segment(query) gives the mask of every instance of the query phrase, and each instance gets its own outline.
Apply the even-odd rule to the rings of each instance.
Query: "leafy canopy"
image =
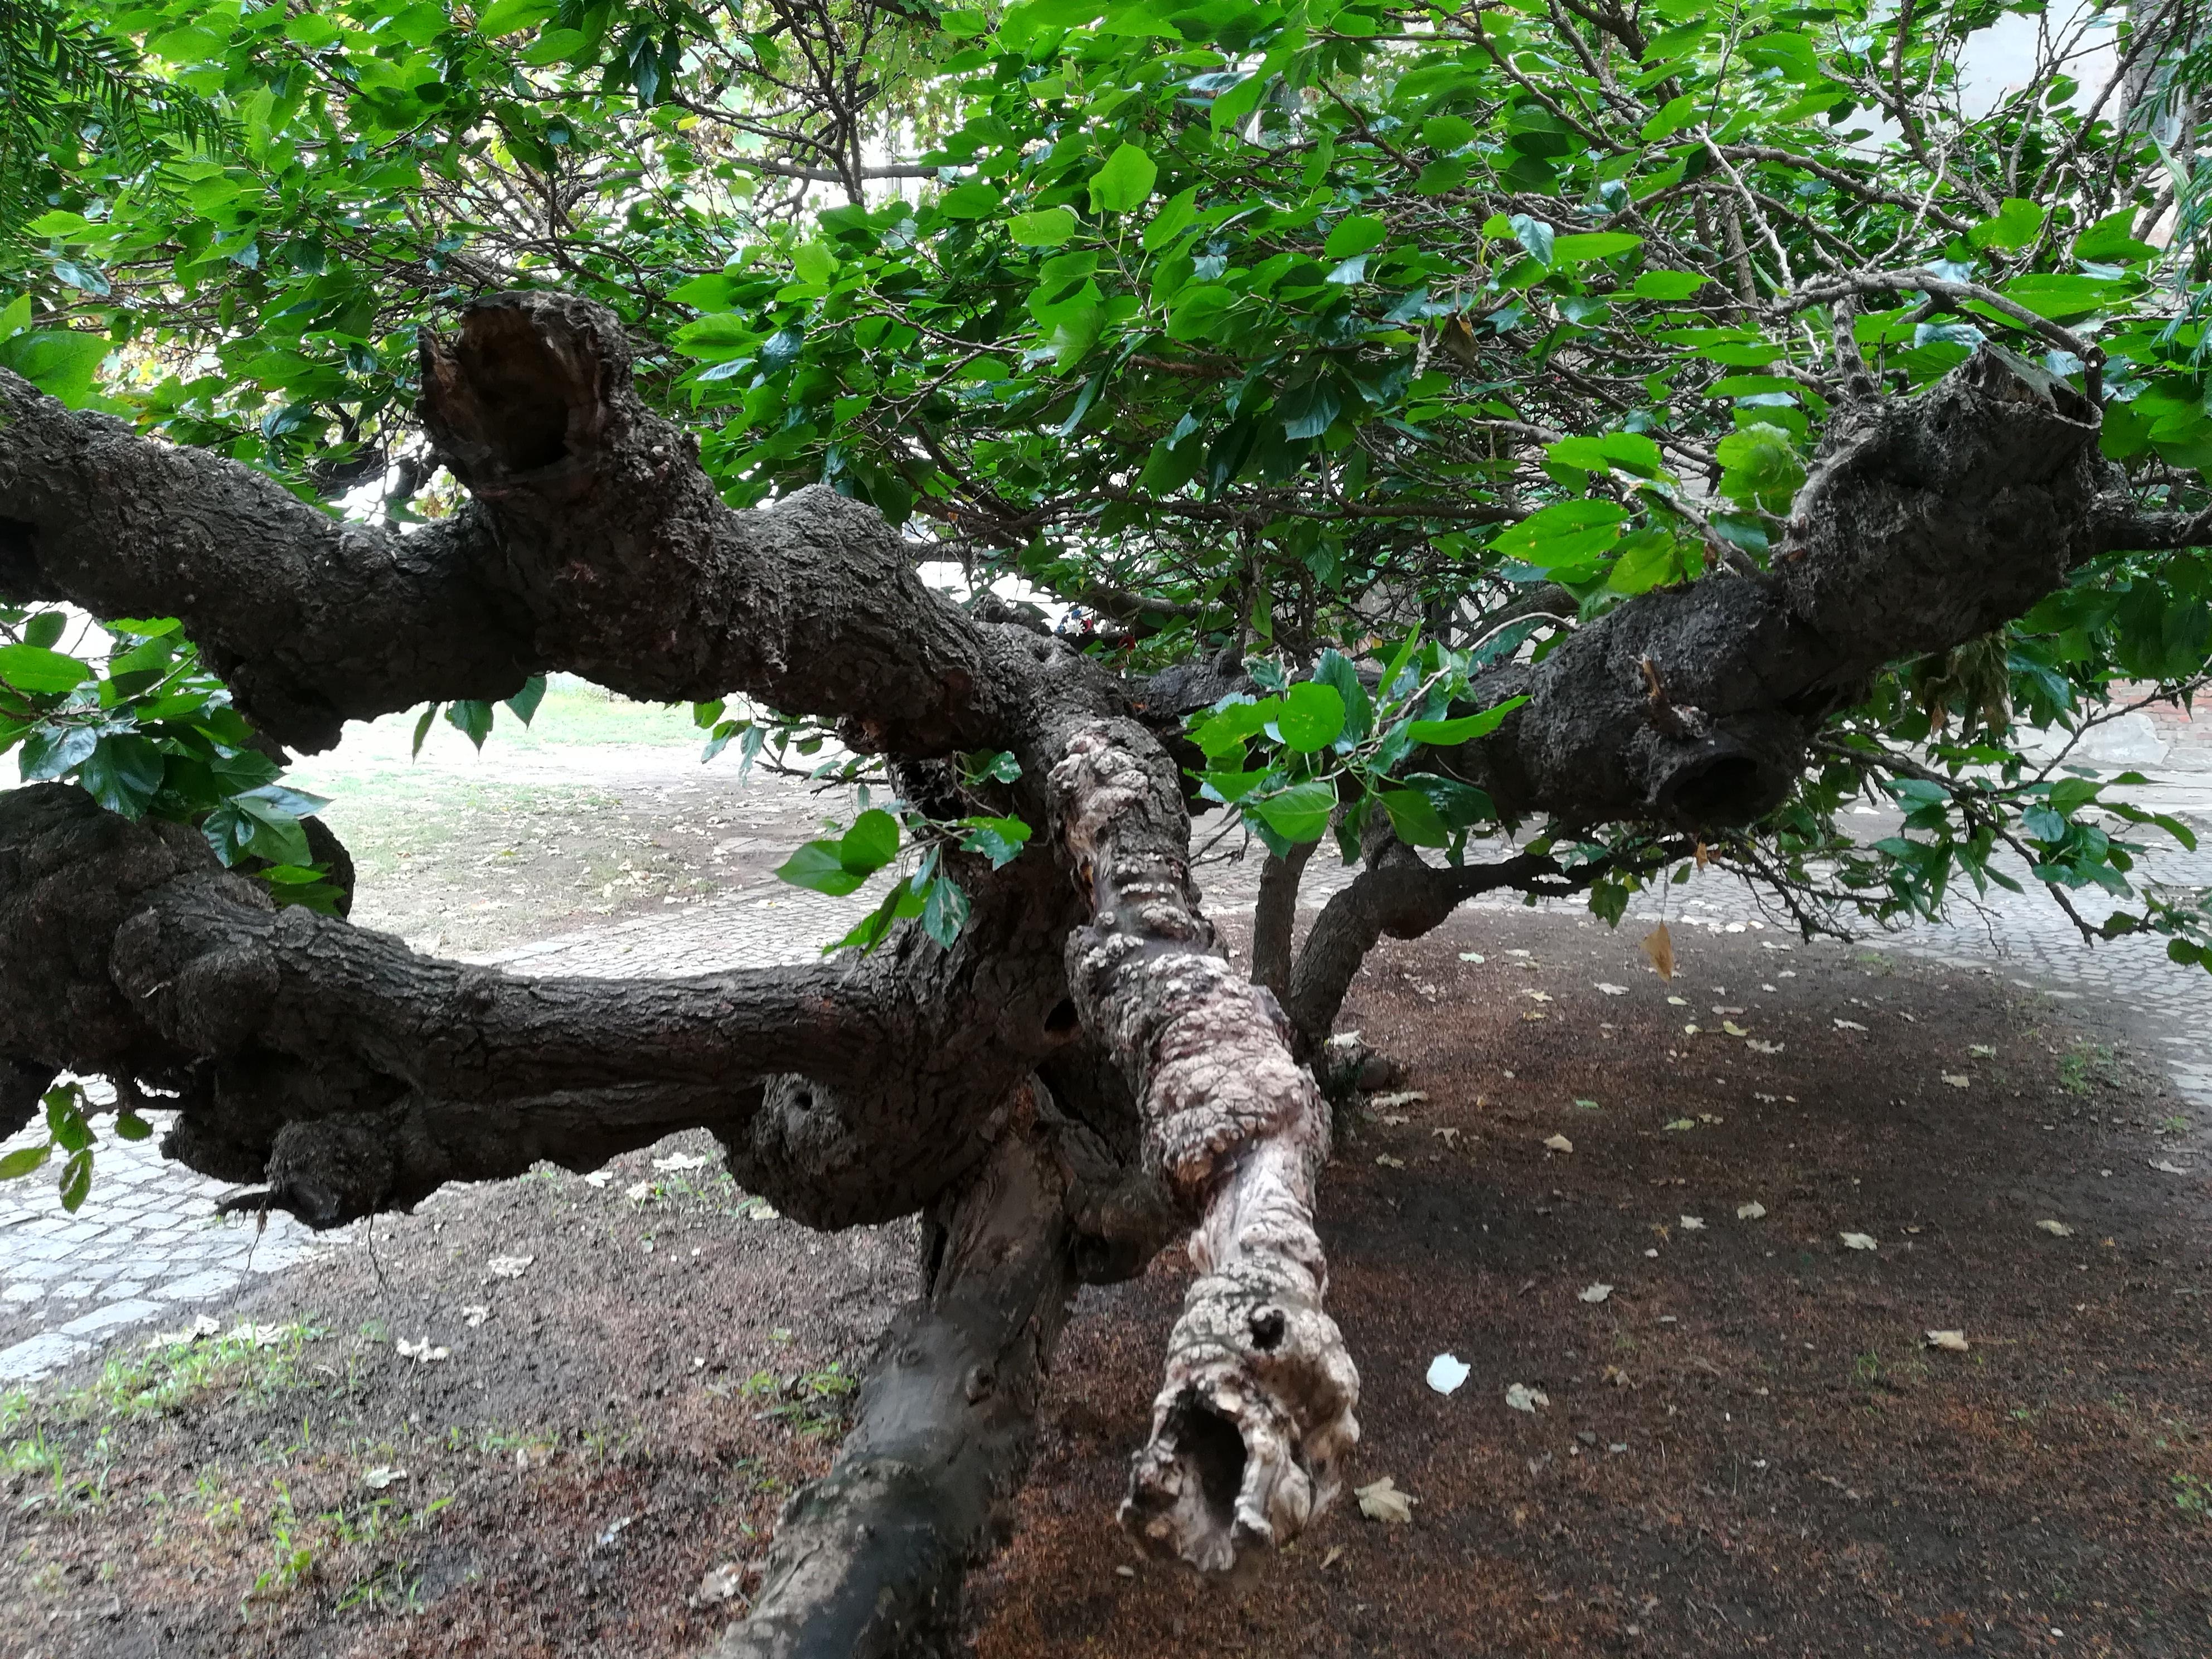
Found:
[[[1887,392],[1923,387],[1992,339],[2110,398],[2103,443],[2149,505],[2201,506],[2212,440],[2205,393],[2203,169],[2156,138],[2161,102],[2185,108],[2197,70],[2186,39],[2129,36],[2122,12],[2081,15],[1992,103],[1962,70],[2000,5],[1893,6],[1708,0],[1397,7],[1362,0],[1036,0],[988,9],[847,1],[352,0],[307,10],[244,0],[170,0],[76,9],[50,2],[167,99],[218,118],[119,143],[97,97],[73,95],[5,141],[4,177],[36,198],[0,257],[0,360],[76,403],[101,403],[176,441],[214,447],[315,495],[403,520],[451,510],[451,487],[412,468],[413,331],[489,289],[558,284],[613,306],[636,335],[646,393],[699,428],[710,474],[738,505],[821,481],[872,502],[977,581],[1012,574],[1115,618],[1098,645],[1140,667],[1229,651],[1282,683],[1197,725],[1206,788],[1280,848],[1382,811],[1403,840],[1459,854],[1492,818],[1413,726],[1473,716],[1468,675],[1504,653],[1538,653],[1626,599],[1719,569],[1763,566],[1856,352]],[[2138,813],[2093,778],[2022,757],[2025,726],[2078,727],[2131,685],[2189,696],[2212,656],[2212,572],[2201,555],[2119,552],[2001,634],[1889,672],[1826,734],[1823,763],[1773,819],[1719,853],[1793,885],[1808,908],[1928,913],[2009,842],[2057,889],[2100,886],[2130,900],[2112,927],[2156,927],[2180,959],[2212,961],[2201,896],[2133,892]],[[1837,815],[1869,789],[1905,809],[1902,834],[1856,846]],[[840,882],[880,849],[855,826],[801,871]],[[2145,100],[2104,88],[2114,33],[2150,76]],[[15,680],[18,726],[49,731],[41,697],[90,698]],[[714,708],[702,724],[757,755],[768,726]],[[1613,915],[1650,867],[1633,860],[1592,901]],[[1644,845],[1631,826],[1591,832],[1577,857]],[[958,839],[908,817],[896,853]],[[1807,296],[1867,276],[1849,308]],[[480,739],[489,710],[450,714]]]

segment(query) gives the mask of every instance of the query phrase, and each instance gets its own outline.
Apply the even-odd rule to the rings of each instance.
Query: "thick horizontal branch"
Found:
[[[2110,539],[2125,503],[2124,487],[2096,450],[2100,411],[2063,381],[2000,348],[1987,346],[1916,398],[1871,399],[1841,409],[1790,513],[1786,535],[1768,570],[1747,578],[1729,572],[1634,598],[1568,637],[1539,665],[1513,665],[1486,678],[1486,691],[1529,697],[1492,736],[1444,756],[1452,770],[1485,786],[1509,817],[1547,812],[1570,823],[1654,820],[1688,830],[1750,823],[1787,798],[1819,723],[1860,697],[1869,678],[1889,661],[1955,647],[2025,613]]]
[[[920,756],[1005,745],[1028,690],[1029,636],[980,623],[920,582],[910,552],[874,510],[818,488],[756,512],[731,510],[698,466],[696,439],[644,407],[632,384],[629,346],[611,313],[562,295],[501,295],[471,306],[453,340],[423,337],[422,415],[441,459],[475,498],[448,522],[411,535],[342,524],[293,499],[270,481],[222,458],[140,439],[106,416],[73,413],[0,371],[0,598],[76,602],[101,616],[176,614],[258,725],[295,748],[319,749],[336,740],[341,724],[435,699],[509,696],[531,672],[564,668],[639,698],[677,700],[744,693],[776,708],[835,719],[854,747]]]
[[[518,1174],[542,1158],[586,1169],[683,1127],[709,1127],[734,1142],[749,1133],[768,1079],[806,1071],[836,1084],[907,1069],[939,1043],[915,1010],[899,1011],[895,977],[817,967],[749,971],[676,981],[532,980],[422,958],[394,939],[296,908],[278,911],[258,884],[221,870],[199,836],[178,825],[127,823],[72,787],[42,785],[0,793],[0,1054],[13,1077],[40,1084],[64,1068],[111,1076],[125,1091],[171,1094],[180,1113],[168,1151],[195,1168],[230,1181],[270,1181],[276,1202],[320,1226],[416,1201],[443,1182]]]

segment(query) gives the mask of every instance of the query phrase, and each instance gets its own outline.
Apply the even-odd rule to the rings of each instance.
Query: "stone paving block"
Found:
[[[0,1350],[0,1380],[26,1382],[46,1375],[88,1351],[90,1344],[54,1331],[42,1333]]]
[[[240,1274],[220,1270],[207,1270],[155,1286],[153,1294],[167,1301],[179,1302],[210,1300],[228,1295],[240,1283]]]
[[[163,1310],[153,1301],[135,1298],[110,1303],[58,1328],[58,1334],[88,1337],[155,1317]]]

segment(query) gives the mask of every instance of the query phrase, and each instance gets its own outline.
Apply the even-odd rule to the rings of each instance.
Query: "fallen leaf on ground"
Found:
[[[655,1183],[649,1179],[638,1182],[625,1189],[624,1196],[630,1201],[641,1204],[648,1200],[653,1193]]]
[[[488,1305],[476,1304],[463,1307],[461,1310],[466,1325],[471,1328],[480,1328],[489,1317],[490,1310]]]
[[[1425,1375],[1426,1384],[1438,1394],[1449,1395],[1464,1384],[1471,1373],[1471,1368],[1450,1352],[1437,1354],[1430,1364]]]
[[[1530,988],[1522,990],[1521,994],[1540,1003],[1548,1003],[1554,1000],[1551,994],[1539,990]]]
[[[1367,1104],[1370,1110],[1385,1110],[1428,1101],[1431,1097],[1424,1091],[1407,1091],[1370,1097]]]
[[[1565,1134],[1555,1133],[1546,1139],[1543,1144],[1547,1149],[1564,1153],[1571,1153],[1574,1150],[1573,1142]]]
[[[596,1188],[606,1187],[611,1178],[610,1171],[600,1170],[586,1175],[583,1179],[586,1184]]]
[[[1729,1036],[1740,1038],[1747,1038],[1751,1035],[1747,1030],[1737,1025],[1732,1020],[1723,1019],[1722,1030]]]
[[[1403,1169],[1405,1164],[1403,1160],[1389,1154],[1381,1154],[1375,1158],[1376,1164],[1392,1169]]]
[[[1448,1146],[1455,1144],[1462,1132],[1458,1127],[1446,1126],[1431,1128],[1431,1136],[1443,1139]]]
[[[520,1278],[533,1261],[535,1257],[529,1255],[493,1257],[489,1263],[489,1269],[493,1277],[509,1279]]]
[[[1971,1079],[1967,1074],[1940,1073],[1942,1081],[1948,1085],[1964,1090],[1971,1085]]]
[[[1739,1206],[1735,1212],[1739,1220],[1754,1220],[1763,1218],[1767,1213],[1765,1207],[1759,1202],[1753,1200]]]
[[[1702,1231],[1705,1229],[1705,1223],[1702,1218],[1686,1214],[1679,1216],[1679,1224],[1683,1231]]]
[[[1550,1403],[1547,1394],[1516,1382],[1505,1390],[1505,1402],[1510,1409],[1532,1414],[1540,1407],[1548,1407]]]
[[[1669,995],[1666,1000],[1669,1006],[1689,1006],[1687,1000],[1678,996]]]
[[[1391,1127],[1401,1126],[1411,1121],[1405,1114],[1389,1113],[1379,1115],[1375,1121],[1385,1126]]]
[[[766,1200],[757,1197],[750,1201],[745,1212],[750,1219],[761,1222],[773,1221],[780,1218],[780,1212]]]
[[[1834,1018],[1833,1024],[1837,1029],[1856,1030],[1864,1032],[1869,1028],[1860,1023],[1840,1018]]]
[[[1753,1037],[1747,1039],[1746,1047],[1752,1051],[1764,1054],[1778,1054],[1784,1051],[1784,1044]]]
[[[1671,980],[1674,972],[1674,961],[1670,933],[1666,924],[1662,922],[1641,940],[1641,945],[1656,971],[1662,979]]]
[[[365,1470],[362,1478],[364,1484],[373,1489],[382,1490],[398,1481],[409,1479],[409,1472],[403,1468],[395,1468],[386,1466],[376,1466]]]
[[[653,1168],[665,1172],[682,1172],[707,1167],[711,1161],[706,1155],[678,1153],[653,1160]]]
[[[1984,1044],[1970,1044],[1970,1055],[1983,1058],[1995,1058],[1997,1051],[1994,1046]]]
[[[1412,1504],[1419,1500],[1396,1488],[1392,1477],[1386,1475],[1366,1486],[1354,1489],[1361,1512],[1370,1519],[1389,1524],[1408,1524],[1412,1518]]]
[[[1839,1235],[1846,1248],[1856,1250],[1875,1251],[1878,1249],[1878,1242],[1871,1236],[1863,1232],[1845,1231]]]
[[[1320,1570],[1326,1571],[1334,1564],[1344,1554],[1344,1547],[1340,1546],[1332,1546],[1325,1554],[1320,1565]]]
[[[2152,1160],[2148,1166],[2157,1171],[2179,1176],[2191,1174],[2192,1170],[2177,1165],[2169,1160]]]
[[[1964,1331],[1956,1329],[1932,1330],[1924,1333],[1924,1342],[1927,1346],[1950,1352],[1970,1352],[1970,1345]]]
[[[1601,1283],[1593,1283],[1579,1292],[1579,1299],[1583,1303],[1595,1304],[1605,1302],[1610,1296],[1614,1287],[1611,1284]]]
[[[1601,981],[1595,983],[1595,988],[1604,994],[1613,996],[1626,994],[1628,988],[1620,985]]]
[[[1594,1098],[1576,1097],[1572,1103],[1577,1109],[1594,1111],[1601,1109],[1598,1102]]]
[[[1694,1119],[1686,1117],[1670,1121],[1663,1126],[1666,1130],[1673,1132],[1684,1132],[1693,1130],[1697,1126]]]
[[[1470,951],[1459,953],[1459,960],[1479,965],[1484,963],[1486,958],[1482,953]]]
[[[709,1570],[702,1579],[696,1593],[697,1599],[703,1603],[718,1603],[728,1601],[738,1595],[741,1589],[744,1575],[742,1565],[729,1561]]]
[[[1629,1374],[1618,1366],[1608,1364],[1603,1370],[1603,1380],[1612,1386],[1618,1388],[1631,1388],[1634,1386]]]
[[[428,1337],[413,1340],[400,1339],[396,1345],[397,1352],[403,1358],[410,1358],[425,1364],[444,1361],[450,1357],[450,1350],[444,1346],[433,1347]]]
[[[2035,1223],[2037,1228],[2057,1237],[2073,1237],[2075,1230],[2072,1226],[2055,1219],[2045,1218]]]

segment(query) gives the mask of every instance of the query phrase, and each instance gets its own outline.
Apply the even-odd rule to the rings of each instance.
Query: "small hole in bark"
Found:
[[[1174,1431],[1175,1444],[1198,1478],[1209,1519],[1214,1527],[1225,1533],[1234,1525],[1236,1499],[1242,1486],[1246,1461],[1244,1443],[1232,1423],[1200,1402],[1194,1393],[1186,1395]]]
[[[814,1102],[811,1091],[799,1089],[793,1091],[790,1097],[791,1105],[799,1111],[810,1111],[812,1108]]]
[[[1261,1352],[1272,1352],[1280,1346],[1286,1330],[1286,1321],[1282,1310],[1271,1308],[1256,1312],[1249,1321],[1254,1346]]]
[[[1079,1028],[1079,1018],[1072,1000],[1063,999],[1051,1011],[1045,1020],[1045,1030],[1049,1036],[1064,1039],[1074,1036]]]

